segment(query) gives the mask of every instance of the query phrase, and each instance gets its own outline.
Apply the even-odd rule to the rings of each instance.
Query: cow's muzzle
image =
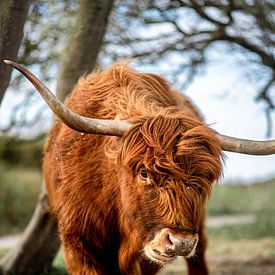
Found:
[[[154,262],[156,262],[160,264],[164,264],[173,261],[177,256],[181,256],[190,257],[194,255],[198,241],[198,234],[193,234],[179,233],[175,232],[168,228],[164,228],[156,234],[153,240],[146,244],[144,248],[144,252],[147,258]]]

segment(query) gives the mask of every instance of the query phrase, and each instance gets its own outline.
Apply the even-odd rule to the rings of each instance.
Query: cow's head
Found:
[[[211,192],[212,183],[220,177],[222,169],[221,148],[215,133],[203,124],[179,114],[170,115],[166,114],[140,120],[128,131],[122,139],[118,152],[118,163],[121,174],[121,195],[122,207],[130,227],[137,231],[140,239],[141,248],[147,258],[159,264],[163,264],[172,260],[179,255],[190,257],[194,254],[198,240],[198,231],[206,200]]]

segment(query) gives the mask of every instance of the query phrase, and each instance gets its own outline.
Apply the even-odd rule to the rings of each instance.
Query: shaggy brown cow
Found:
[[[213,182],[220,177],[222,169],[220,144],[214,132],[204,124],[198,112],[187,98],[172,90],[164,79],[156,75],[136,72],[125,65],[117,63],[110,70],[103,72],[95,72],[80,80],[66,103],[69,108],[80,115],[103,119],[117,119],[131,121],[132,127],[121,137],[115,137],[86,134],[72,130],[60,121],[56,121],[49,135],[45,151],[44,166],[44,174],[50,203],[58,221],[59,230],[64,249],[66,264],[70,274],[154,274],[164,265],[171,262],[178,256],[185,256],[190,274],[208,274],[205,259],[206,237],[204,232],[205,206],[206,201],[211,192]]]
[[[204,233],[205,203],[211,192],[213,182],[218,179],[221,173],[221,150],[257,155],[275,154],[275,140],[265,141],[245,140],[221,135],[212,131],[201,122],[201,117],[191,103],[183,96],[172,90],[162,78],[155,75],[138,73],[121,64],[116,64],[108,72],[92,74],[79,82],[67,103],[76,114],[67,108],[28,70],[14,62],[7,60],[3,61],[11,65],[25,75],[34,85],[53,111],[67,126],[57,121],[51,131],[45,153],[44,172],[51,205],[58,220],[60,233],[64,247],[66,261],[70,274],[154,274],[165,264],[173,261],[176,256],[184,256],[187,261],[189,274],[208,274],[204,257],[206,245],[206,238]],[[89,135],[83,133],[117,136],[113,137]]]

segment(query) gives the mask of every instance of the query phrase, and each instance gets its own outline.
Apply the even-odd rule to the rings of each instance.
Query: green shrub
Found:
[[[253,223],[235,225],[229,226],[225,226],[218,228],[209,228],[207,234],[210,238],[217,239],[230,240],[253,239],[257,239],[267,237],[271,237],[275,238],[275,217],[271,215],[267,215],[263,217],[258,217],[257,221]]]
[[[252,214],[256,216],[256,222],[231,226],[226,226],[219,228],[210,228],[208,231],[208,235],[213,238],[218,238],[231,240],[248,239],[253,239],[265,237],[275,237],[275,205],[274,201],[275,197],[275,180],[271,180],[267,182],[243,186],[244,185],[224,185],[216,186],[208,206],[208,211],[209,215],[240,214]]]
[[[17,233],[23,230],[31,216],[37,201],[38,195],[40,188],[42,180],[40,171],[37,169],[32,169],[26,168],[5,166],[1,165],[0,170],[0,235],[7,234]]]
[[[271,180],[266,182],[249,185],[219,185],[215,186],[212,196],[208,204],[208,211],[209,215],[239,214],[254,214],[269,213],[275,210],[274,197],[275,199],[275,180]]]
[[[0,136],[0,163],[8,165],[13,165],[17,166],[19,165],[23,167],[33,167],[40,168],[42,163],[43,150],[45,139],[45,134],[33,140],[21,140],[14,137],[6,136]]]

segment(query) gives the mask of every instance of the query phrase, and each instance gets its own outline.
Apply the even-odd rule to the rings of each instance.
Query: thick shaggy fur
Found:
[[[59,121],[56,121],[49,135],[45,150],[44,167],[44,175],[52,209],[58,221],[60,235],[64,246],[65,258],[68,270],[72,274],[155,274],[162,266],[148,260],[143,253],[143,246],[154,237],[154,233],[165,226],[177,232],[186,231],[200,234],[195,257],[187,259],[189,274],[208,274],[204,256],[206,241],[204,230],[205,202],[211,191],[213,182],[219,178],[222,170],[220,145],[213,131],[203,124],[201,116],[187,98],[172,90],[164,79],[156,75],[136,72],[125,65],[118,63],[106,72],[97,71],[80,80],[66,103],[70,109],[84,116],[106,119],[121,119],[130,121],[134,126],[121,138],[80,133],[72,130]],[[140,170],[146,170],[148,177],[145,181],[140,177]]]

